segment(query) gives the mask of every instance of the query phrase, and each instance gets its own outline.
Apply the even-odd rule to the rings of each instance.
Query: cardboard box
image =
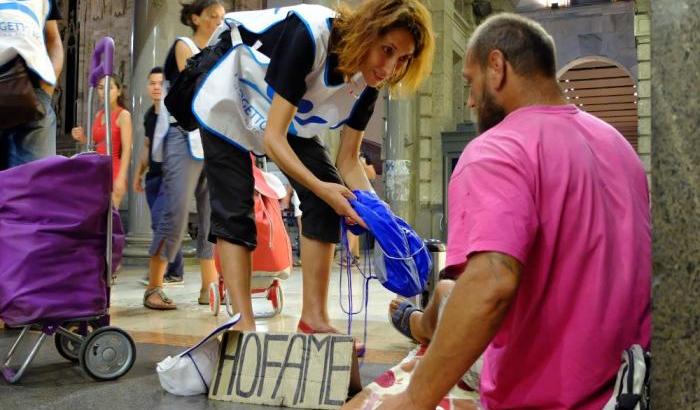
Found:
[[[247,403],[301,408],[336,409],[343,405],[347,397],[351,376],[353,348],[353,339],[348,335],[325,334],[285,334],[229,331],[224,334],[218,363],[215,369],[209,392],[209,399]]]

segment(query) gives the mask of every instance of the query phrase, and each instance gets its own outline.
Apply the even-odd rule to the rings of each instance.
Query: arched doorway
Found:
[[[562,68],[558,74],[559,83],[568,101],[576,105],[581,109],[599,117],[613,126],[625,137],[636,150],[638,133],[637,100],[637,93],[635,81],[626,69],[612,60],[602,57],[587,57],[573,61]]]

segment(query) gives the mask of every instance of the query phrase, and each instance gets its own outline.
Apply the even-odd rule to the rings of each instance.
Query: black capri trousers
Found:
[[[235,244],[245,246],[253,251],[257,245],[253,203],[254,183],[250,153],[204,129],[200,129],[205,156],[205,170],[209,186],[211,206],[211,228],[208,240],[215,242],[219,238]],[[308,238],[330,243],[338,243],[340,239],[340,218],[334,210],[311,191],[287,175],[300,200],[300,208],[302,212],[302,235]],[[301,161],[316,177],[325,182],[342,183],[338,172],[331,160],[327,148],[323,146],[318,137],[306,138],[288,135],[288,142]]]

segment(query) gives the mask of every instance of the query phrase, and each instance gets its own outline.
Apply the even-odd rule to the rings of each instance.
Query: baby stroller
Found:
[[[286,191],[280,180],[272,174],[263,171],[255,165],[255,157],[252,156],[255,191],[254,196],[254,207],[257,235],[257,246],[252,256],[252,266],[251,289],[253,295],[260,294],[265,294],[265,298],[271,303],[273,311],[255,312],[255,318],[270,318],[280,313],[283,307],[284,299],[280,280],[285,280],[289,277],[292,267],[292,256],[291,245],[282,217],[279,200],[286,195]],[[215,261],[217,270],[220,274],[218,282],[210,284],[209,295],[210,307],[213,314],[218,315],[221,303],[225,304],[227,313],[232,316],[236,313],[232,309],[229,293],[226,288],[221,273],[220,259],[215,249]]]
[[[15,383],[21,378],[47,336],[54,335],[55,346],[63,357],[79,364],[88,375],[97,381],[117,379],[129,371],[135,360],[135,346],[131,337],[120,328],[109,326],[109,300],[113,267],[119,263],[124,243],[118,214],[111,203],[112,172],[110,123],[106,123],[108,156],[85,152],[72,158],[54,156],[0,172],[0,256],[0,316],[8,325],[22,327],[21,333],[8,352],[2,366],[2,374],[9,383]],[[112,74],[114,41],[106,36],[98,42],[92,57],[88,103],[91,108],[93,91],[101,78],[105,78],[105,90],[109,90],[109,81]],[[13,367],[12,363],[23,340],[30,334],[30,330],[41,330],[40,335],[19,367]],[[105,120],[109,121],[109,96],[105,100]],[[90,112],[87,129],[92,129]],[[88,147],[92,137],[88,133]]]

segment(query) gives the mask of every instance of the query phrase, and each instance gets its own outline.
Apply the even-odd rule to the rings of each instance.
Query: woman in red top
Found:
[[[113,190],[112,197],[114,206],[118,207],[127,190],[128,176],[128,167],[131,155],[132,131],[131,115],[125,107],[124,101],[123,88],[121,84],[116,78],[112,78],[110,82],[110,119],[112,135]],[[96,114],[92,130],[93,139],[96,145],[96,151],[101,154],[106,154],[106,124],[104,120],[104,110],[101,110]],[[83,128],[79,126],[72,129],[72,137],[81,143],[86,143],[86,138]],[[100,104],[104,104],[104,80],[101,80],[98,86],[98,93]]]

